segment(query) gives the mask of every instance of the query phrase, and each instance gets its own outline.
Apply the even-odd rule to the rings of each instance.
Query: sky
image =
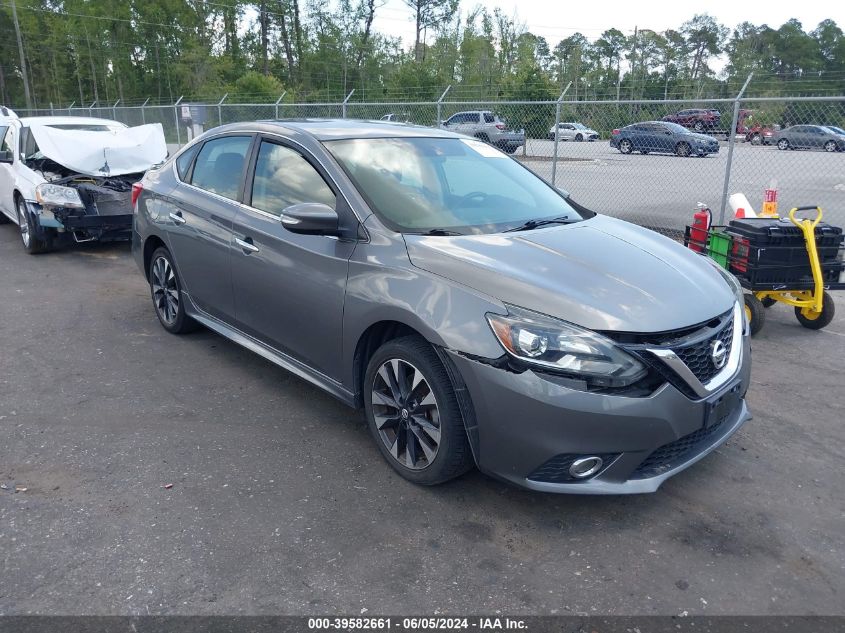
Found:
[[[510,17],[515,17],[532,33],[545,37],[551,47],[576,32],[580,32],[591,40],[597,39],[604,30],[615,27],[627,34],[633,33],[635,27],[651,29],[659,32],[670,28],[676,29],[697,12],[706,12],[731,29],[743,21],[769,25],[776,28],[792,17],[800,20],[806,30],[811,30],[826,17],[834,20],[845,29],[845,3],[840,0],[804,0],[800,2],[784,2],[780,0],[709,0],[704,3],[689,3],[680,1],[653,3],[654,8],[642,8],[645,3],[632,1],[578,2],[568,2],[564,0],[490,0],[475,3],[471,0],[462,0],[461,7],[464,12],[477,3],[491,11],[498,6]],[[376,12],[374,26],[380,32],[402,37],[404,45],[413,44],[414,27],[410,11],[402,0],[381,0],[384,4]]]

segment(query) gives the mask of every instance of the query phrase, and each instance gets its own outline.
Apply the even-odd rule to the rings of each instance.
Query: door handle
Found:
[[[259,248],[252,242],[251,238],[242,239],[240,238],[235,238],[235,242],[241,247],[245,254],[249,254],[258,252]]]
[[[177,213],[169,213],[169,218],[176,224],[181,225],[186,223],[188,221],[182,217],[181,212]]]

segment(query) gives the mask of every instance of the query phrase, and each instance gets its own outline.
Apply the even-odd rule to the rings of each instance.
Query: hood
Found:
[[[29,131],[38,145],[41,155],[78,174],[96,176],[115,176],[143,172],[167,158],[167,149],[161,124],[157,123],[111,131],[68,130],[45,126],[32,126]]]
[[[714,137],[704,134],[697,133],[693,132],[688,132],[684,135],[691,138],[694,140],[702,141],[706,142],[717,141]]]
[[[677,243],[652,231],[618,220],[600,216],[574,224],[515,233],[452,237],[405,235],[410,261],[417,267],[470,287],[504,302],[537,311],[590,329],[645,333],[679,329],[703,322],[730,309],[735,299],[733,293],[717,271],[699,255]]]

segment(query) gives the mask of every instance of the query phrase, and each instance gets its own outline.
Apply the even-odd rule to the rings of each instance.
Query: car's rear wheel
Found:
[[[777,142],[777,146],[779,150],[785,150],[789,149],[790,145],[789,141],[786,139],[781,139]]]
[[[752,145],[761,145],[762,143],[762,138],[760,134],[756,133],[751,136],[750,141]]]
[[[824,148],[826,152],[832,152],[830,153],[837,151],[837,146],[835,142],[833,141],[829,141],[825,143]]]
[[[39,238],[34,224],[30,215],[26,210],[26,204],[20,196],[15,196],[15,206],[19,227],[20,234],[23,247],[29,254],[37,254],[46,252],[52,247],[52,241],[48,238]]]
[[[675,152],[678,156],[682,157],[686,157],[690,156],[691,150],[690,145],[685,142],[681,142],[676,145]]]
[[[435,485],[457,477],[471,468],[473,461],[462,417],[453,386],[443,365],[431,345],[420,336],[408,336],[390,341],[378,349],[369,361],[364,382],[365,412],[371,432],[383,457],[405,479],[423,485]]]
[[[171,254],[166,248],[160,247],[154,251],[150,261],[149,278],[151,296],[157,316],[162,326],[169,332],[173,334],[183,334],[197,329],[198,323],[186,314],[182,293],[182,284],[174,265]]]
[[[705,124],[701,121],[696,121],[693,127],[698,132],[702,132],[705,128]]]
[[[619,149],[621,153],[626,154],[630,154],[633,150],[633,143],[628,139],[622,139],[619,144]]]

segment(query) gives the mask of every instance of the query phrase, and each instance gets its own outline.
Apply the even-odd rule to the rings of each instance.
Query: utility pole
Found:
[[[25,98],[27,106],[27,109],[32,109],[32,100],[28,80],[28,76],[25,57],[20,29],[16,11],[16,7],[15,0],[11,0],[12,13],[20,59],[22,77],[24,86]]]

